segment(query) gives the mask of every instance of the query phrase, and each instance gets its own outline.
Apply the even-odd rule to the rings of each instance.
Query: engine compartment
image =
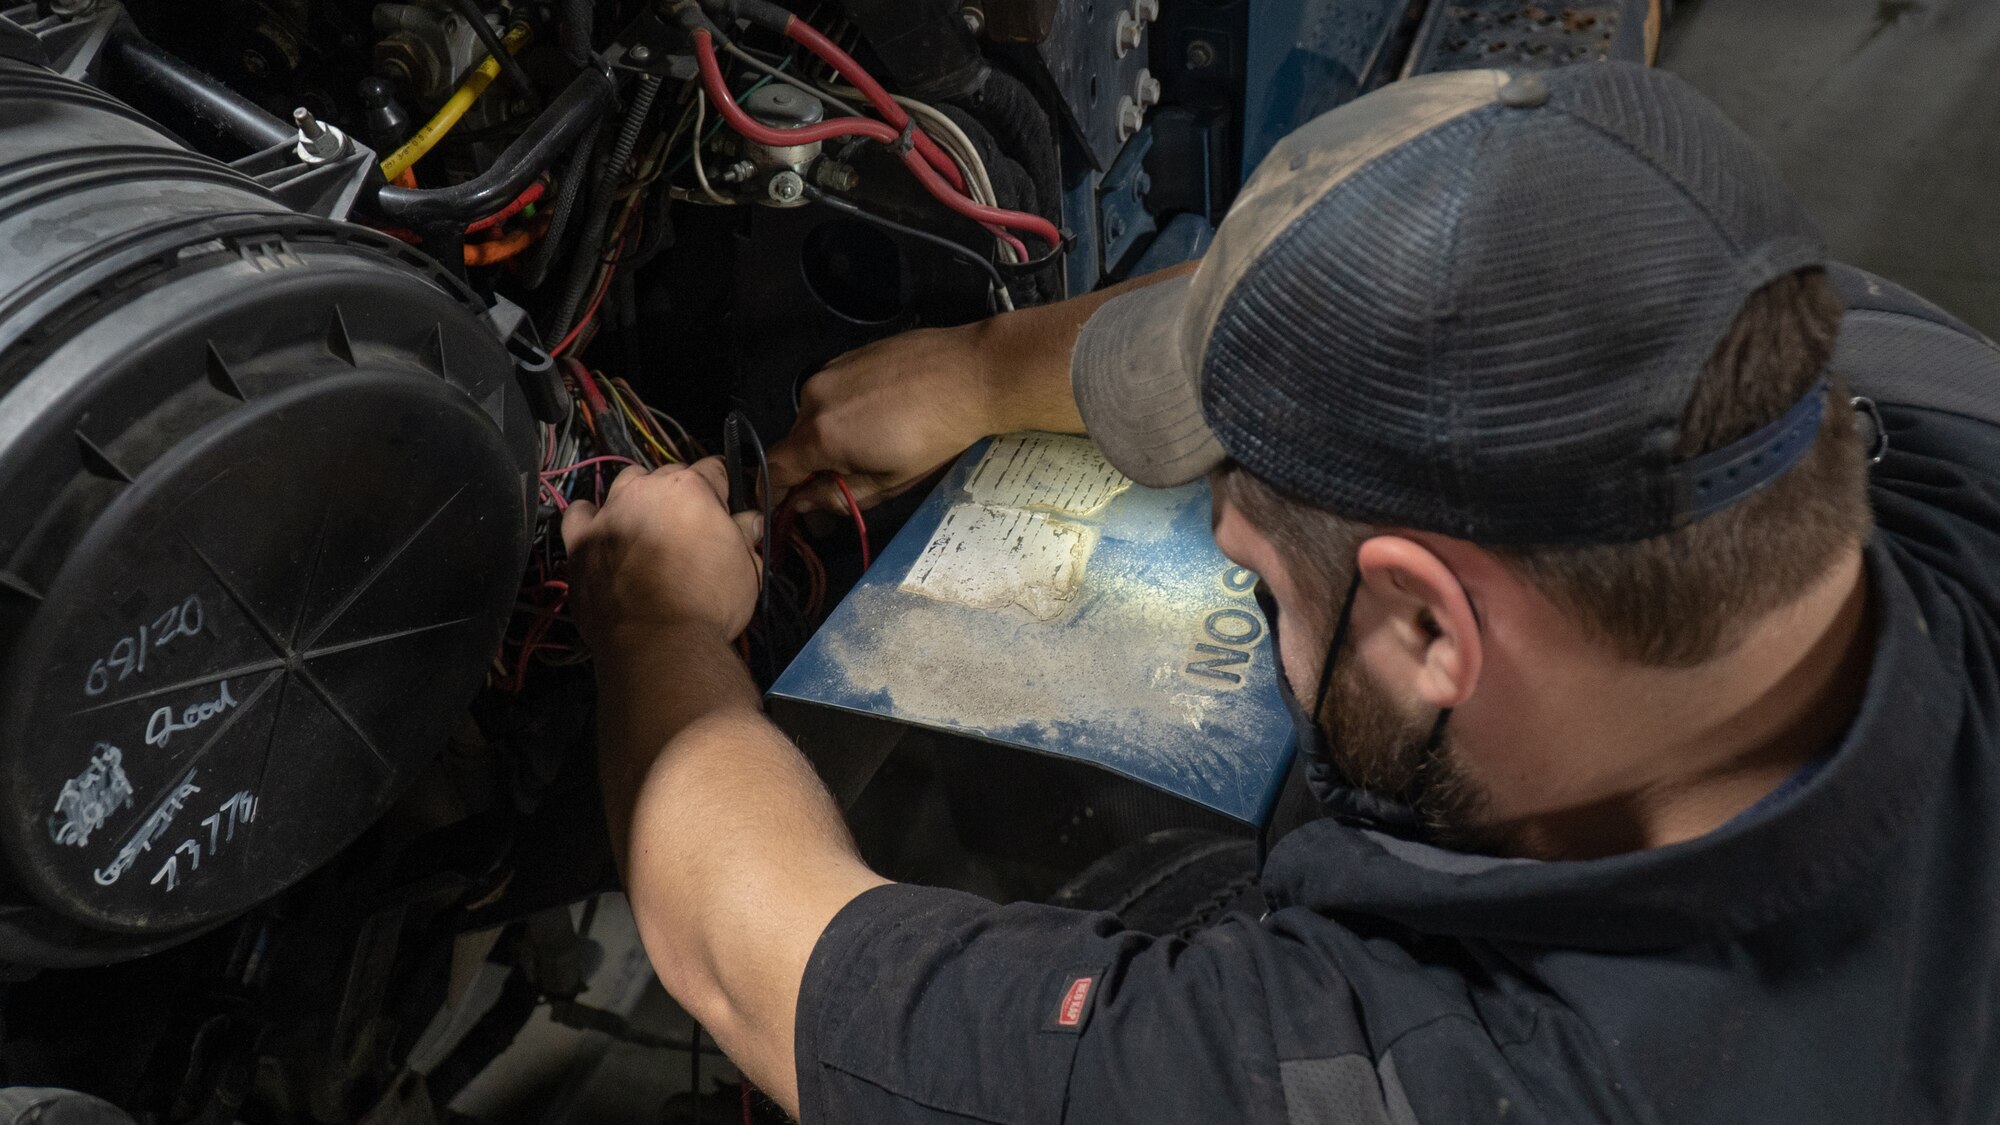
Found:
[[[1200,255],[1247,169],[1291,125],[1406,73],[1466,65],[1538,66],[1650,55],[1659,13],[1642,2],[1568,6],[1312,0],[1275,11],[1241,0],[857,0],[781,6],[760,0],[418,0],[42,0],[0,9],[0,535],[0,1019],[0,1078],[84,1090],[161,1121],[398,1121],[420,1041],[424,1106],[444,1107],[542,1003],[574,1020],[591,942],[572,905],[616,887],[592,776],[589,660],[569,619],[558,517],[621,470],[729,452],[745,504],[766,512],[767,594],[741,653],[768,687],[922,495],[847,520],[793,520],[757,478],[764,447],[792,424],[802,383],[830,359],[880,337],[1059,299]],[[1214,826],[1189,810],[1032,760],[948,765],[919,749],[860,798],[858,831],[888,874],[935,872],[945,850],[990,894],[1046,897],[1093,862],[1160,827]],[[481,1011],[455,1010],[468,962],[505,968]],[[949,826],[909,827],[900,810],[943,803]]]

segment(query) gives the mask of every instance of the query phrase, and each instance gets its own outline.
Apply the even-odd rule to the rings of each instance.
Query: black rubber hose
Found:
[[[254,152],[297,141],[297,130],[204,72],[148,40],[128,20],[121,20],[112,30],[108,44],[119,75],[150,94],[187,108],[196,121]]]
[[[593,51],[595,0],[565,0],[562,9],[560,39],[563,53],[575,65],[586,68],[590,63]]]
[[[477,0],[452,0],[457,11],[471,26],[475,34],[491,56],[496,59],[502,71],[521,94],[532,100],[537,98],[537,92],[532,80],[519,60],[506,49],[503,39],[486,19]]]
[[[977,93],[956,103],[974,115],[991,133],[1002,150],[1022,166],[1036,185],[1037,214],[1061,225],[1061,184],[1055,141],[1047,116],[1025,85],[1011,75],[995,69]]]
[[[512,202],[580,135],[609,109],[615,100],[615,84],[610,76],[598,70],[587,70],[579,74],[485,173],[463,183],[438,189],[410,189],[384,185],[376,191],[376,208],[386,217],[408,226],[421,226],[440,219],[456,219],[466,223],[492,213]]]
[[[567,334],[601,263],[597,249],[605,234],[611,211],[616,202],[614,194],[619,178],[634,152],[640,134],[662,84],[662,77],[648,74],[642,78],[607,160],[597,178],[575,260],[550,331],[551,338],[560,340]]]
[[[565,165],[560,177],[548,227],[543,237],[531,251],[521,277],[522,286],[530,290],[538,289],[544,282],[555,259],[578,202],[601,127],[600,123],[592,126],[579,141]]]

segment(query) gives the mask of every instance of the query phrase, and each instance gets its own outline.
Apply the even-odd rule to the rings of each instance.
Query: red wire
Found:
[[[465,228],[468,234],[493,227],[517,214],[540,199],[546,190],[545,184],[538,179],[526,189],[512,202],[498,212],[472,222]]]
[[[549,350],[550,356],[559,356],[571,346],[586,327],[590,325],[610,288],[612,271],[607,271],[606,277],[577,323],[556,346]]]
[[[899,133],[910,125],[908,114],[872,76],[836,44],[807,22],[794,15],[786,22],[785,34],[824,60],[857,88],[884,119]],[[957,192],[964,194],[967,187],[955,162],[920,129],[912,129],[912,141],[931,166],[948,180]]]
[[[698,29],[693,36],[705,91],[732,128],[752,141],[769,146],[797,145],[849,136],[861,136],[894,148],[901,140],[901,132],[886,123],[856,118],[843,118],[797,129],[780,130],[766,127],[749,117],[729,94],[708,31]],[[928,192],[952,210],[972,220],[1027,231],[1054,247],[1061,245],[1060,231],[1042,217],[975,203],[947,182],[920,152],[920,145],[900,153],[902,160]],[[924,135],[918,130],[912,130],[913,140]],[[789,26],[801,26],[795,18]]]
[[[872,562],[867,526],[858,503],[843,476],[837,473],[829,473],[846,502],[856,527],[860,548],[862,568],[865,572]]]

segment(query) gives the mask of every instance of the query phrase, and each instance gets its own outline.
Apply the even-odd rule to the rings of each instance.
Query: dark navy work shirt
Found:
[[[1872,481],[1879,532],[1866,553],[1879,630],[1864,699],[1840,745],[1781,802],[1690,842],[1596,860],[1539,863],[1461,855],[1320,818],[1282,838],[1265,868],[1266,916],[1233,915],[1189,941],[1126,932],[1113,917],[898,884],[864,893],[829,925],[808,966],[795,1031],[805,1125],[971,1122],[1167,1125],[1237,1121],[1395,1125],[1483,1122],[1996,1122],[2000,1112],[2000,630],[2000,352],[1871,278],[1841,274],[1851,307],[1835,369],[1879,403],[1891,444]],[[1959,331],[1956,344],[1911,327]]]

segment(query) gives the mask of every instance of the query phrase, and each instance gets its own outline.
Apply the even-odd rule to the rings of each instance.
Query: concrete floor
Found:
[[[1948,309],[1991,336],[2000,336],[2000,2],[1988,0],[1681,0],[1663,38],[1660,62],[1709,95],[1775,159],[1825,233],[1833,256],[1898,282]]]

